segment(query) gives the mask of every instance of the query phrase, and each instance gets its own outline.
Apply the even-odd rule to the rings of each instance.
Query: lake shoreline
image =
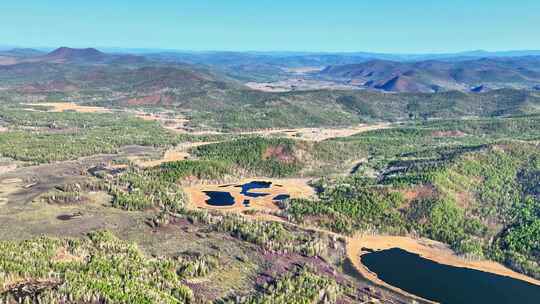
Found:
[[[416,239],[411,237],[395,236],[360,235],[347,239],[347,255],[355,269],[365,278],[374,283],[404,295],[430,302],[432,301],[421,298],[383,281],[372,271],[362,263],[361,257],[372,250],[376,251],[397,248],[404,250],[410,253],[416,254],[423,258],[445,265],[476,270],[508,277],[526,282],[540,287],[540,281],[522,274],[516,272],[496,262],[485,260],[467,260],[457,255],[446,245],[442,243],[424,238]]]

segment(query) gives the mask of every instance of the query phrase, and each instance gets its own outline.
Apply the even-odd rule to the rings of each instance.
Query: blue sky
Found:
[[[405,53],[432,52],[450,52],[479,49],[494,50],[540,49],[540,0],[399,0],[389,1],[339,0],[214,0],[156,0],[150,1],[130,0],[95,0],[91,1],[67,0],[4,0],[0,10],[0,45],[35,46],[109,47],[177,49],[186,50],[247,50],[272,51],[281,50],[304,51],[363,51]]]

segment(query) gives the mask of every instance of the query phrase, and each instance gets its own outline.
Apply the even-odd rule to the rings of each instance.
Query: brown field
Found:
[[[56,112],[73,111],[83,113],[104,113],[111,112],[111,110],[103,107],[85,106],[79,105],[74,103],[66,102],[60,102],[56,103],[29,103],[24,105],[33,106],[42,106],[49,107],[53,108],[47,111],[50,112]]]
[[[313,196],[315,193],[312,187],[307,184],[308,180],[304,179],[280,179],[254,178],[252,179],[245,179],[233,184],[219,185],[201,185],[186,187],[183,189],[188,199],[188,206],[192,208],[197,208],[217,210],[221,210],[231,212],[240,212],[250,210],[269,212],[275,212],[280,210],[274,202],[272,198],[280,194],[287,194],[294,198],[307,198]],[[221,207],[209,206],[206,202],[208,198],[204,191],[215,191],[230,192],[236,203],[232,206]],[[258,180],[272,182],[272,187],[265,189],[255,189],[251,192],[262,193],[268,193],[269,195],[257,198],[247,197],[240,193],[242,191],[241,187],[235,187],[235,186]],[[242,203],[246,199],[250,199],[250,207],[245,207]]]
[[[129,160],[139,167],[144,168],[155,167],[161,165],[162,163],[183,160],[187,159],[189,157],[189,153],[175,150],[176,149],[171,149],[173,150],[168,150],[164,153],[163,158],[155,160],[142,160],[138,157],[128,157]]]
[[[139,156],[131,156],[127,158],[138,166],[142,168],[156,167],[164,163],[189,159],[191,158],[191,154],[187,151],[192,148],[205,145],[215,143],[213,142],[190,142],[186,143],[183,143],[173,148],[168,150],[164,153],[162,158],[155,160],[144,160]]]
[[[299,139],[309,141],[322,141],[333,138],[346,137],[365,132],[375,130],[390,128],[392,124],[386,123],[382,123],[371,125],[365,124],[344,128],[307,128],[285,129],[275,129],[247,132],[243,132],[240,134],[251,134],[267,136],[270,135],[282,135],[285,137]]]

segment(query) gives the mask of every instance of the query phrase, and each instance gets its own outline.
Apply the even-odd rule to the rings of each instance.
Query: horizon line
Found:
[[[31,46],[11,45],[8,44],[4,45],[0,45],[0,50],[26,49],[45,50],[54,50],[63,47],[78,49],[93,48],[99,50],[110,51],[117,50],[146,52],[150,51],[165,52],[178,52],[201,53],[294,53],[317,54],[359,54],[363,53],[367,54],[386,55],[411,56],[420,55],[444,55],[463,54],[479,52],[488,53],[530,52],[540,52],[540,49],[500,49],[496,50],[480,49],[474,49],[455,51],[430,51],[408,52],[393,52],[379,51],[357,50],[297,50],[288,49],[280,50],[252,50],[246,49],[242,50],[236,49],[186,49],[178,48],[144,47],[130,47],[108,46],[83,46],[85,47],[63,45],[55,46]]]

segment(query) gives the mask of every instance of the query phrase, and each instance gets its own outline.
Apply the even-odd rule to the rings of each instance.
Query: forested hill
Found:
[[[486,58],[458,61],[447,61],[433,60],[413,62],[404,62],[377,60],[354,64],[329,66],[322,71],[320,75],[327,78],[344,80],[357,83],[369,89],[376,89],[395,92],[431,92],[455,90],[476,92],[496,88],[533,88],[540,83],[540,57],[534,56],[527,56],[523,57],[503,58]]]

